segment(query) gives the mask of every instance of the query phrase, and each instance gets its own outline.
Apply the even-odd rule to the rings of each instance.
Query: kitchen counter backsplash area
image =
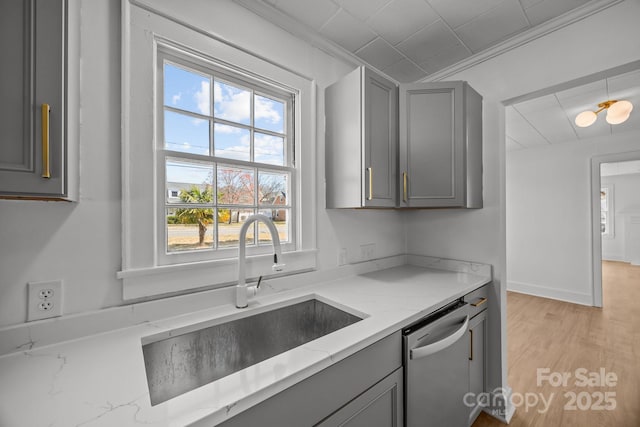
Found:
[[[240,310],[233,305],[231,296],[222,304],[188,310],[185,302],[183,313],[176,313],[132,326],[123,322],[125,327],[42,346],[31,336],[20,346],[0,357],[0,425],[59,426],[127,426],[146,425],[159,426],[216,425],[378,341],[445,304],[491,281],[491,265],[424,257],[404,256],[353,267],[355,272],[338,277],[325,276],[325,280],[305,281],[306,286],[293,286],[290,278],[275,279],[271,290],[252,299],[248,309]],[[143,345],[152,337],[184,333],[198,325],[209,325],[240,318],[308,299],[315,299],[358,315],[361,320],[160,403],[152,404],[146,375]]]

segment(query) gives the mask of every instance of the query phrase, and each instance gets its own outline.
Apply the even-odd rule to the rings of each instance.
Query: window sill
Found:
[[[123,300],[130,300],[177,293],[200,288],[220,287],[234,284],[238,275],[238,260],[234,258],[221,260],[208,261],[125,270],[117,273],[117,278],[123,280]],[[277,275],[289,275],[314,270],[316,266],[316,258],[317,250],[304,250],[293,252],[283,252],[282,261],[286,264],[284,272]],[[249,280],[262,274],[266,275],[271,272],[271,266],[273,262],[273,254],[251,256],[246,258],[246,276]]]

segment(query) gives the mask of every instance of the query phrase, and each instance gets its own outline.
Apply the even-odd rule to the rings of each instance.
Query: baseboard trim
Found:
[[[515,281],[507,281],[507,290],[520,293],[547,298],[564,301],[577,304],[589,306],[593,306],[593,295],[585,293],[580,293],[558,289],[538,285]]]
[[[509,424],[514,414],[516,409],[511,400],[512,390],[509,386],[502,388],[497,388],[491,392],[491,404],[483,408],[484,412],[493,417],[506,424]]]

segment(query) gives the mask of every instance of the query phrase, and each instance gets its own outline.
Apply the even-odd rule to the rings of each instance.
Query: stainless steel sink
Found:
[[[211,326],[207,326],[192,331],[146,343],[150,339],[143,339],[143,354],[152,406],[160,403],[296,347],[362,320],[362,318],[339,309],[316,299],[310,299],[298,303]]]

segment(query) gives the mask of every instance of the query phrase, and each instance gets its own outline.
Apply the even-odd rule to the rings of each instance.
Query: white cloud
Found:
[[[216,123],[215,126],[215,132],[221,133],[224,134],[236,134],[241,132],[243,130],[240,128],[226,125],[218,123]]]
[[[182,92],[179,92],[179,93],[172,96],[172,105],[177,105],[181,98],[182,94]]]
[[[232,87],[228,85],[216,82],[214,85],[214,99],[216,116],[227,120],[244,123],[248,122],[250,115],[250,92]]]
[[[275,102],[263,97],[256,96],[254,101],[255,103],[255,119],[264,119],[269,121],[272,123],[280,123],[282,119],[280,113],[273,108],[275,103]]]
[[[283,148],[283,139],[279,137],[261,134],[256,134],[254,138],[254,151],[256,160],[259,161],[272,164],[282,164],[284,159]]]
[[[199,112],[204,115],[210,115],[210,85],[209,81],[205,80],[201,81],[200,90],[195,92],[194,97],[196,101]]]

